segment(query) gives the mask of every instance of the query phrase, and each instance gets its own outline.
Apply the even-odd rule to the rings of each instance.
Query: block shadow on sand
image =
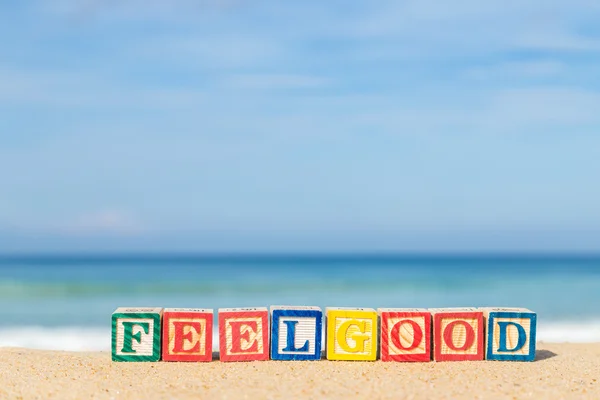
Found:
[[[536,356],[534,360],[535,361],[541,361],[549,359],[557,356],[557,354],[551,351],[547,350],[537,350],[536,352]],[[212,356],[212,360],[215,361],[219,361],[219,352],[217,351],[213,351]],[[323,353],[322,359],[326,359],[325,358]]]
[[[540,361],[552,358],[556,356],[557,356],[557,354],[551,351],[547,350],[537,350],[536,352],[536,356],[534,361]]]

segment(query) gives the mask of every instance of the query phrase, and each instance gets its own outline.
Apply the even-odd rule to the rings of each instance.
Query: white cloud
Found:
[[[578,128],[587,124],[600,124],[600,93],[574,88],[560,87],[545,87],[518,89],[511,89],[499,90],[489,99],[488,110],[484,115],[484,120],[489,127],[499,126],[509,127],[523,132],[534,127],[540,129],[557,128],[566,133],[575,133]],[[565,131],[566,126],[570,128]]]
[[[57,226],[56,231],[71,234],[76,234],[91,235],[98,234],[125,235],[127,236],[140,234],[145,231],[141,225],[131,215],[121,211],[109,209],[82,215],[73,220]]]
[[[579,35],[570,32],[565,29],[554,28],[549,29],[543,29],[535,31],[525,32],[515,39],[515,46],[524,49],[573,52],[596,52],[600,50],[600,36],[596,38]]]
[[[318,76],[286,74],[234,74],[224,78],[224,84],[233,88],[256,89],[288,89],[311,88],[324,86],[327,82],[327,80]]]
[[[266,35],[254,33],[220,33],[195,32],[175,35],[164,35],[157,37],[142,38],[129,49],[134,56],[151,61],[175,65],[186,70],[196,70],[200,68],[246,68],[270,65],[283,53],[280,42]]]
[[[504,62],[497,64],[485,66],[470,67],[464,72],[464,76],[469,79],[493,82],[499,80],[503,83],[507,79],[525,79],[546,78],[555,77],[565,71],[566,67],[564,63],[556,60],[542,59],[538,60],[509,62]]]
[[[166,85],[156,87],[132,84],[117,77],[104,74],[101,70],[81,71],[48,70],[29,68],[18,69],[0,65],[0,99],[0,104],[21,105],[41,105],[53,107],[72,107],[76,108],[95,107],[118,109],[148,109],[169,110],[182,108],[197,107],[208,100],[205,92],[192,87],[176,88]]]
[[[517,1],[490,1],[462,0],[444,3],[432,0],[411,0],[399,2],[372,3],[378,5],[350,18],[339,18],[324,31],[359,40],[359,45],[353,48],[353,59],[391,59],[458,58],[491,55],[497,56],[503,52],[525,50],[567,52],[596,52],[600,46],[600,33],[595,22],[600,16],[600,3],[587,0],[577,0],[570,2],[555,0]]]
[[[176,21],[209,11],[224,11],[242,6],[245,2],[241,0],[173,0],[169,1],[153,0],[130,0],[126,1],[104,0],[56,0],[52,2],[40,1],[36,5],[49,14],[69,18],[76,18],[80,20],[103,18],[114,20],[128,21],[137,20],[142,21],[150,19],[157,21]]]
[[[299,137],[305,136],[305,132],[311,132],[315,135],[342,136],[350,137],[357,133],[368,134],[437,137],[449,135],[466,135],[476,137],[483,137],[490,134],[515,134],[542,138],[546,135],[559,133],[566,136],[584,132],[586,128],[600,123],[600,92],[566,86],[542,86],[524,87],[503,85],[502,88],[479,90],[464,90],[458,95],[454,87],[441,88],[431,93],[423,93],[412,98],[412,103],[402,96],[382,96],[359,99],[311,97],[305,100],[314,104],[316,109],[333,110],[328,114],[299,113],[266,119],[261,122],[270,131],[285,131],[287,135],[297,132]]]
[[[579,25],[583,23],[594,24],[600,14],[600,3],[593,0],[575,0],[568,2],[557,0],[492,0],[484,2],[473,0],[461,0],[445,3],[433,0],[382,1],[351,6],[313,2],[254,2],[243,0],[200,0],[149,1],[137,0],[124,2],[114,1],[91,1],[61,0],[37,3],[39,8],[54,16],[89,16],[93,24],[99,20],[154,23],[163,22],[180,27],[166,46],[155,40],[156,33],[141,36],[150,39],[150,45],[156,45],[157,54],[172,55],[182,51],[192,56],[196,54],[208,63],[213,58],[228,65],[238,65],[254,52],[259,58],[264,56],[265,48],[254,41],[253,36],[277,42],[292,38],[328,38],[333,37],[356,38],[363,40],[393,39],[389,50],[402,51],[405,46],[413,46],[413,51],[455,53],[463,49],[471,49],[492,51],[519,48],[548,50],[591,51],[598,49],[597,38],[577,34]],[[225,34],[233,35],[233,40],[222,39]]]
[[[136,218],[130,213],[114,209],[107,209],[98,211],[81,214],[77,216],[69,216],[67,211],[58,216],[49,217],[43,213],[36,215],[30,213],[17,217],[18,221],[11,215],[12,222],[5,218],[8,223],[0,223],[0,233],[11,235],[54,236],[73,236],[91,237],[95,236],[110,237],[133,237],[145,235],[150,231]],[[62,217],[62,220],[57,219]]]

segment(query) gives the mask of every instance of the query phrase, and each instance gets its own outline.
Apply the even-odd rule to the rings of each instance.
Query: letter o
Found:
[[[392,328],[390,334],[392,342],[396,348],[403,350],[408,351],[412,350],[416,348],[421,344],[423,337],[423,332],[420,326],[414,320],[406,319],[396,323]],[[408,346],[403,346],[400,339],[400,329],[403,324],[408,324],[412,326],[413,330],[413,339],[412,343]]]
[[[472,346],[475,339],[475,333],[473,328],[468,322],[461,320],[455,320],[448,324],[445,328],[443,333],[443,337],[444,341],[449,348],[455,351],[464,351],[468,349]],[[454,344],[453,337],[454,328],[458,325],[464,326],[466,332],[465,341],[463,345],[459,347]]]

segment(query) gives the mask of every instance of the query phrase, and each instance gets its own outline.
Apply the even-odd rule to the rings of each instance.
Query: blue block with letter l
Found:
[[[285,306],[271,306],[271,360],[321,360],[322,340],[323,314],[319,307]]]

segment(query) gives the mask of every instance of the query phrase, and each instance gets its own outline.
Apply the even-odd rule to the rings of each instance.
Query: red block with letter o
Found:
[[[212,360],[213,313],[213,309],[196,309],[174,308],[166,308],[163,313],[162,340],[162,361],[186,361],[191,362],[208,361]]]
[[[431,314],[428,310],[422,309],[398,309],[380,308],[378,311],[381,323],[381,329],[380,352],[382,361],[426,362],[431,360]]]
[[[220,361],[252,361],[269,360],[269,310],[265,307],[258,308],[241,308],[219,309],[219,333]]]
[[[474,308],[450,308],[448,309],[430,309],[433,317],[434,355],[434,360],[439,361],[475,361],[484,359],[484,330],[483,313]]]

